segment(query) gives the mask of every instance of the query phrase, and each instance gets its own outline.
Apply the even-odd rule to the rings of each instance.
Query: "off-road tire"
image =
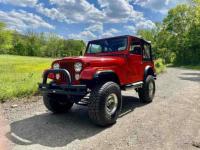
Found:
[[[154,97],[156,88],[155,87],[155,82],[153,76],[149,75],[148,75],[144,82],[143,87],[138,89],[138,94],[141,102],[145,103],[149,103],[152,102],[152,101]],[[153,94],[150,94],[149,89],[150,82],[153,86]]]
[[[44,104],[48,110],[49,110],[54,113],[62,113],[66,112],[71,109],[71,108],[73,105],[73,103],[67,100],[67,97],[63,95],[50,94],[46,94],[44,95],[43,96],[43,100]]]
[[[93,123],[94,123],[100,126],[107,126],[111,125],[115,123],[121,111],[122,103],[121,89],[120,88],[117,83],[111,82],[105,82],[107,83],[102,83],[97,85],[97,86],[92,89],[90,96],[89,107],[89,111],[88,109],[89,116]],[[118,102],[116,110],[113,115],[109,115],[106,110],[105,108],[106,106],[106,100],[109,95],[114,93],[115,94],[118,100]]]

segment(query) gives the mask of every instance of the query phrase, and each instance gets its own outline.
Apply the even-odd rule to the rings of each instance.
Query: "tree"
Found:
[[[13,38],[12,33],[12,31],[6,29],[6,24],[1,22],[0,23],[0,53],[7,54],[5,53],[9,53],[9,51],[12,47],[13,46],[12,43]]]
[[[176,56],[175,63],[178,64],[195,64],[199,63],[200,57],[199,51],[200,39],[199,35],[200,31],[199,32],[200,20],[200,9],[199,0],[195,1],[194,1],[192,5],[180,5],[175,8],[170,10],[167,17],[165,18],[163,23],[164,29],[165,31],[170,33],[171,38],[173,42],[173,52],[175,52]]]
[[[146,39],[152,41],[152,46],[157,57],[162,58],[166,63],[170,63],[172,62],[179,65],[195,64],[196,65],[200,64],[200,0],[195,0],[189,5],[179,5],[173,9],[169,10],[168,14],[161,24],[157,24],[157,26],[155,30],[141,30],[137,33]]]

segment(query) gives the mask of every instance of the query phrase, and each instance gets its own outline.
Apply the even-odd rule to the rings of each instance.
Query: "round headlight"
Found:
[[[74,68],[76,72],[80,72],[82,69],[82,63],[78,62],[74,64]]]
[[[53,69],[59,69],[60,67],[61,66],[57,63],[56,63],[54,64],[53,65]]]

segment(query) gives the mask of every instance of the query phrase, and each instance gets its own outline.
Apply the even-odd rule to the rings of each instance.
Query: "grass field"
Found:
[[[193,65],[181,66],[181,67],[189,69],[198,70],[200,70],[200,64],[195,66]]]
[[[37,92],[38,82],[41,82],[42,78],[42,74],[43,70],[49,68],[51,63],[53,59],[47,58],[32,57],[18,56],[4,55],[0,55],[0,101],[4,101],[10,99],[12,99],[18,97],[22,97],[34,95]],[[155,65],[157,68],[157,73],[162,73],[165,69],[165,67],[161,60],[156,60]]]
[[[32,95],[36,93],[37,91],[37,83],[41,81],[42,80],[41,76],[44,69],[49,68],[50,65],[52,61],[52,59],[44,58],[32,57],[16,56],[4,55],[0,55],[0,101],[6,100],[8,99],[12,99],[16,97],[22,97]]]

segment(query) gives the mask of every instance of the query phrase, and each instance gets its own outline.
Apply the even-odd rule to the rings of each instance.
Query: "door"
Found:
[[[142,44],[139,40],[133,39],[132,40],[130,46],[130,48],[128,58],[128,79],[129,83],[134,83],[142,80],[141,75],[142,77]]]
[[[143,69],[144,71],[146,66],[150,66],[153,67],[152,64],[152,60],[151,49],[151,45],[147,43],[144,43],[143,46],[143,59],[142,57],[143,61]]]

